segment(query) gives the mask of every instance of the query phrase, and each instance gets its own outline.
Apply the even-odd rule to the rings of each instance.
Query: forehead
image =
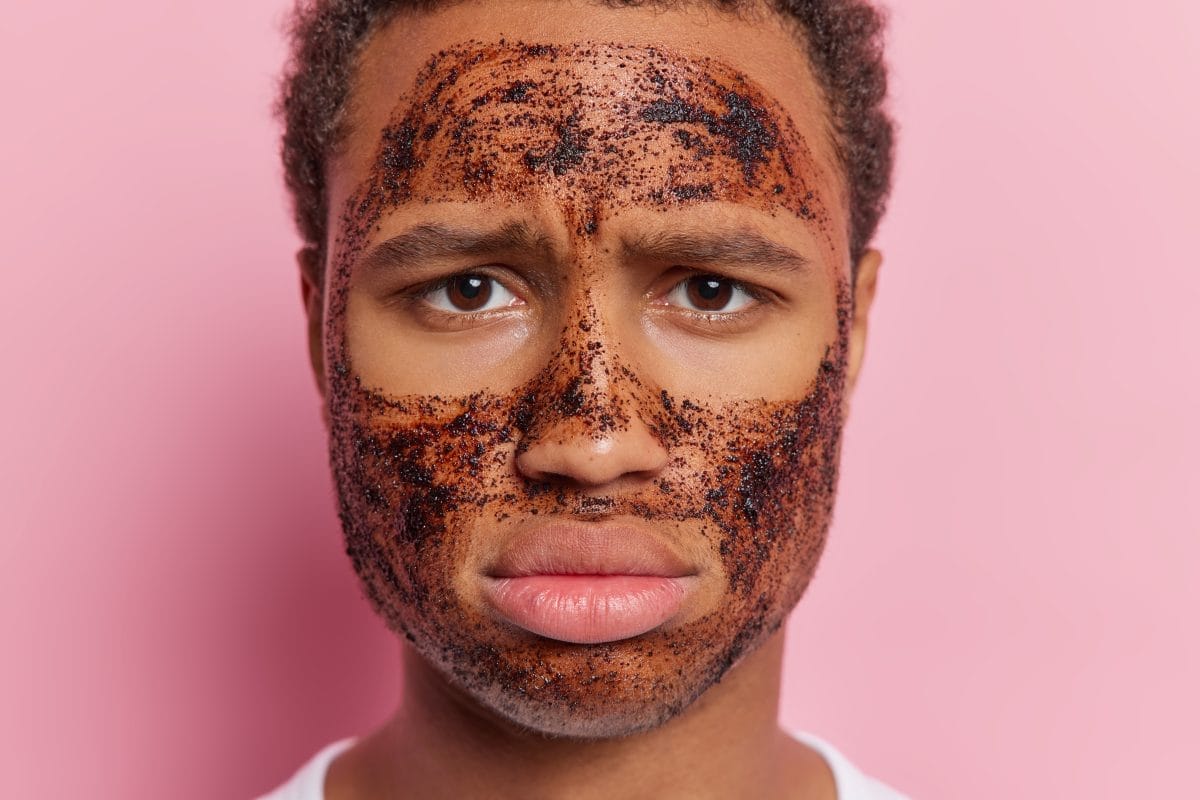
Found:
[[[580,200],[619,192],[632,202],[717,199],[783,205],[802,218],[844,215],[845,195],[829,133],[826,108],[795,33],[772,13],[748,19],[689,7],[669,12],[610,8],[595,3],[457,3],[435,13],[402,14],[371,37],[359,60],[346,113],[344,138],[329,167],[330,217],[361,183],[389,162],[406,175],[405,195],[438,199],[494,199],[505,192],[519,199],[531,175],[570,176],[555,188]],[[452,161],[454,169],[413,169],[434,154],[442,166]]]

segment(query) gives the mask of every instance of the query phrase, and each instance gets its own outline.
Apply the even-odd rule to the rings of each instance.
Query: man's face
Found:
[[[795,40],[771,18],[752,23],[694,11],[661,14],[581,5],[485,4],[397,20],[372,40],[359,67],[344,148],[330,169],[332,235],[324,291],[324,379],[331,426],[331,455],[349,554],[377,610],[449,682],[501,717],[548,733],[611,737],[653,727],[680,712],[779,627],[810,581],[825,540],[833,499],[847,379],[857,367],[847,249],[845,193],[826,134],[826,116]]]

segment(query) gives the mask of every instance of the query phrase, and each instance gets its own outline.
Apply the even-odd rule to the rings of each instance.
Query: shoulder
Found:
[[[790,735],[810,747],[826,760],[834,777],[838,800],[910,800],[906,796],[862,772],[839,750],[823,739],[807,732],[790,730]],[[354,744],[355,739],[348,738],[329,744],[317,753],[296,772],[289,780],[257,800],[324,800],[324,783],[329,766],[335,758]]]
[[[306,762],[289,780],[268,794],[262,796],[257,800],[323,800],[325,777],[331,762],[354,743],[354,738],[348,738],[327,745]]]
[[[817,736],[803,731],[789,730],[791,735],[817,752],[826,760],[833,774],[837,790],[838,800],[909,800],[906,795],[863,773],[840,751],[831,744]]]

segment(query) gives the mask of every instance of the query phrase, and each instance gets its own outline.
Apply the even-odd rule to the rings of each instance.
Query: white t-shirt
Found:
[[[829,765],[834,777],[838,800],[908,800],[905,795],[863,774],[839,751],[827,742],[811,734],[791,730],[791,735],[821,754]],[[287,782],[258,800],[324,800],[324,786],[326,773],[331,762],[354,743],[353,737],[329,744],[314,756]]]

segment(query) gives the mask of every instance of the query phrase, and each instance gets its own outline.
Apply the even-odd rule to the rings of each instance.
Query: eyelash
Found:
[[[669,297],[693,279],[709,277],[728,283],[732,290],[743,292],[753,301],[734,311],[704,311],[671,305],[675,311],[703,324],[716,326],[736,324],[771,299],[765,290],[716,273],[696,271],[684,276],[672,284],[662,296]],[[453,281],[468,276],[478,276],[499,285],[515,297],[520,298],[520,294],[507,286],[503,280],[485,270],[473,270],[453,274],[440,279],[413,287],[402,294],[406,298],[420,303],[426,312],[440,318],[465,325],[475,320],[489,317],[497,313],[498,309],[479,311],[447,311],[432,304],[428,299],[437,292],[445,291]]]
[[[710,323],[716,323],[740,318],[768,299],[764,291],[731,278],[707,272],[697,272],[686,276],[674,283],[664,296],[668,298],[686,287],[689,281],[704,278],[714,279],[728,285],[732,291],[744,293],[750,299],[739,308],[729,311],[706,311],[675,306],[679,311],[696,317]]]

